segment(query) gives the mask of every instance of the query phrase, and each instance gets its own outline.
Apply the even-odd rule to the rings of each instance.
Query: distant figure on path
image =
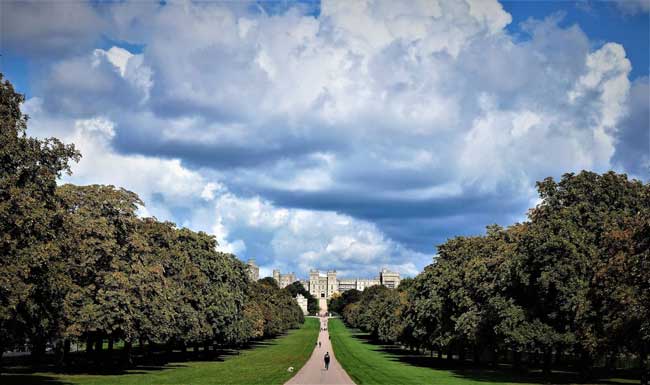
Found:
[[[329,351],[328,353],[327,351],[324,357],[325,369],[328,370],[330,361]]]
[[[319,340],[318,344],[319,348],[321,347],[321,343]]]

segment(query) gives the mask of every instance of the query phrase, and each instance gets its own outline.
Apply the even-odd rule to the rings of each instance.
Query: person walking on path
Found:
[[[319,340],[318,344],[319,348],[321,347],[321,343]]]
[[[324,357],[325,369],[328,370],[329,368],[330,359],[329,352],[326,352],[325,356]]]

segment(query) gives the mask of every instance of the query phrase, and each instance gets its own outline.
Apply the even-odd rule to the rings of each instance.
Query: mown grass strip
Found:
[[[337,359],[357,385],[371,384],[376,385],[419,384],[462,385],[476,384],[489,385],[503,385],[508,384],[527,385],[548,383],[539,375],[519,376],[513,373],[483,369],[474,369],[470,368],[453,370],[435,368],[433,360],[419,355],[411,355],[392,346],[373,344],[362,338],[366,335],[357,331],[348,329],[339,319],[331,319],[328,327],[333,348]],[[551,383],[565,384],[572,381],[572,377],[561,373],[554,373]],[[639,383],[636,381],[617,379],[603,379],[594,383],[606,384],[619,383]]]
[[[302,328],[291,331],[286,335],[269,341],[263,341],[253,348],[244,350],[238,355],[228,356],[222,361],[208,361],[173,363],[157,368],[136,368],[117,375],[86,375],[82,374],[66,375],[55,373],[17,373],[1,374],[0,381],[3,385],[42,384],[60,385],[67,384],[100,385],[143,385],[160,384],[171,385],[186,384],[197,385],[220,384],[282,384],[294,375],[305,363],[312,353],[319,331],[319,321],[314,318],[307,318]],[[293,373],[286,371],[291,365],[295,368]]]

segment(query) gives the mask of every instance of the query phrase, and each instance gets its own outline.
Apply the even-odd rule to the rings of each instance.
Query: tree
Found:
[[[638,181],[628,180],[626,175],[609,172],[602,175],[584,171],[579,174],[565,174],[557,184],[551,177],[537,184],[542,202],[529,215],[530,220],[518,246],[522,277],[527,278],[528,284],[516,300],[527,305],[529,319],[538,319],[545,332],[538,342],[545,345],[547,358],[551,349],[558,346],[570,346],[576,349],[581,358],[584,373],[587,374],[592,362],[604,352],[612,353],[618,346],[607,346],[606,326],[608,310],[603,299],[611,297],[598,283],[599,272],[605,267],[611,265],[614,255],[607,252],[607,236],[614,229],[621,229],[630,219],[645,215],[650,204],[648,197],[648,186]]]
[[[289,285],[283,289],[286,290],[295,298],[299,294],[303,295],[308,301],[308,313],[313,315],[318,313],[320,309],[317,300],[312,294],[308,292],[300,282],[296,281]]]
[[[340,294],[332,297],[329,301],[328,306],[328,311],[338,314],[342,314],[343,310],[348,304],[353,303],[359,301],[361,295],[361,291],[355,289],[347,290]]]
[[[138,220],[135,213],[138,205],[142,203],[135,193],[109,186],[94,185],[88,186],[76,186],[67,184],[56,190],[63,216],[65,231],[59,239],[61,253],[68,266],[68,283],[63,301],[65,326],[63,338],[86,338],[89,353],[100,350],[103,338],[122,338],[129,342],[140,336],[143,324],[136,321],[142,319],[141,307],[137,305],[143,302],[137,298],[137,290],[144,290],[142,259],[145,241],[136,234]]]
[[[255,282],[251,283],[250,299],[254,304],[253,306],[259,309],[263,316],[264,320],[264,337],[273,337],[281,334],[285,332],[289,329],[297,327],[304,322],[304,317],[302,311],[295,300],[287,290],[280,289],[276,281],[272,278],[268,277]]]
[[[23,96],[15,92],[11,84],[0,75],[0,353],[13,345],[22,343],[27,339],[31,345],[34,358],[38,359],[45,349],[45,342],[60,331],[60,302],[55,299],[61,296],[60,279],[64,266],[57,250],[56,238],[59,233],[61,220],[57,212],[57,202],[55,198],[56,180],[64,172],[70,173],[69,162],[78,160],[80,156],[72,145],[66,145],[54,138],[42,139],[31,138],[26,135],[27,117],[20,111],[20,105],[24,100]]]

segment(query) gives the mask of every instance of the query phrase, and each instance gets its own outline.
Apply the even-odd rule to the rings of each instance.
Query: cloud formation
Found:
[[[508,224],[520,219],[535,201],[534,181],[583,169],[604,171],[613,167],[647,178],[648,144],[647,78],[629,82],[630,63],[620,43],[593,44],[578,25],[561,26],[561,15],[523,23],[524,37],[510,35],[505,28],[513,20],[497,1],[461,1],[322,1],[319,11],[299,5],[270,10],[253,3],[171,3],[163,5],[128,2],[100,6],[80,4],[66,10],[83,21],[73,27],[43,18],[37,32],[17,29],[6,38],[15,51],[41,58],[46,64],[34,98],[27,103],[37,134],[62,136],[78,144],[85,156],[71,180],[80,183],[114,183],[135,190],[149,203],[148,213],[217,235],[221,247],[245,258],[256,257],[266,269],[274,266],[304,274],[309,267],[336,268],[349,274],[371,274],[384,264],[412,274],[429,262],[437,244],[452,235],[479,233],[487,223]],[[34,21],[34,4],[17,3],[10,8],[15,23]],[[127,45],[100,48],[93,43],[101,37],[143,45],[142,52],[130,51]],[[19,47],[41,35],[57,37],[30,46],[29,53]],[[79,41],[78,49],[57,49],[69,41]]]

